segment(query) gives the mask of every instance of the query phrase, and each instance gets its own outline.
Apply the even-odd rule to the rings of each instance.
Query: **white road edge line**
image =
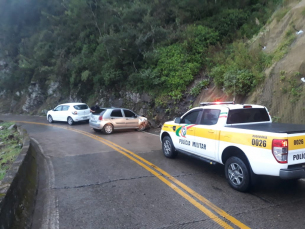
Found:
[[[55,183],[55,181],[54,168],[51,160],[50,157],[45,154],[41,146],[37,140],[33,138],[31,138],[38,146],[42,154],[46,160],[44,161],[46,170],[46,174],[48,181],[48,189],[46,193],[47,204],[43,207],[43,212],[42,229],[59,229],[59,217],[58,204],[58,200],[55,195],[53,190]]]
[[[148,132],[142,131],[144,133],[155,136],[159,137],[159,134],[153,134]]]

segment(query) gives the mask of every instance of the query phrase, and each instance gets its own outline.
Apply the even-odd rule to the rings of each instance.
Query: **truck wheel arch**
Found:
[[[251,171],[252,171],[252,169],[250,165],[249,161],[247,157],[243,151],[237,147],[233,146],[229,146],[223,151],[221,159],[222,159],[222,163],[225,164],[225,163],[230,157],[235,156],[243,160]]]
[[[254,186],[257,182],[258,184],[259,179],[258,175],[256,175],[253,171],[250,163],[246,155],[242,150],[237,147],[233,146],[229,146],[223,151],[222,156],[222,163],[225,164],[228,159],[233,156],[237,157],[243,160],[247,167],[250,173],[250,181],[252,186]]]
[[[161,136],[161,141],[165,136],[169,136],[170,138],[170,136],[167,132],[163,132]]]

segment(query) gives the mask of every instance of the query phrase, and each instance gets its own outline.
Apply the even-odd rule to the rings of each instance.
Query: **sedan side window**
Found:
[[[69,106],[65,105],[64,107],[63,105],[62,111],[67,111],[69,108]]]
[[[59,106],[55,108],[54,111],[61,111],[62,110],[62,106]]]
[[[116,109],[112,111],[111,114],[112,117],[123,117],[121,110],[122,109]]]
[[[136,114],[129,110],[125,110],[124,108],[123,112],[124,110],[125,117],[133,118],[136,117]]]
[[[182,119],[180,123],[191,124],[195,124],[200,111],[202,110],[196,110],[194,111],[193,111],[185,115]]]
[[[219,116],[220,112],[220,110],[216,109],[204,109],[204,111],[201,119],[200,124],[205,125],[215,125],[218,121]]]

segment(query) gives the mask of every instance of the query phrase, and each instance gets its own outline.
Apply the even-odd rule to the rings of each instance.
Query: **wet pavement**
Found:
[[[40,180],[34,217],[33,228],[210,228],[303,228],[305,221],[303,217],[305,213],[305,182],[301,180],[294,182],[289,182],[270,177],[262,177],[260,183],[248,193],[242,193],[235,191],[229,187],[225,178],[223,166],[219,165],[214,166],[181,154],[174,160],[165,158],[162,153],[160,140],[158,134],[161,129],[153,129],[148,132],[128,131],[121,131],[108,135],[93,132],[87,123],[76,124],[71,127],[64,123],[47,124],[46,117],[15,115],[0,115],[0,120],[23,121],[19,122],[28,132],[42,154],[39,173]]]

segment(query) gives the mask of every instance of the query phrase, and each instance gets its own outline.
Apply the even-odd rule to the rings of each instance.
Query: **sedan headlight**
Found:
[[[141,122],[144,122],[148,119],[143,117],[142,117],[139,119]]]

